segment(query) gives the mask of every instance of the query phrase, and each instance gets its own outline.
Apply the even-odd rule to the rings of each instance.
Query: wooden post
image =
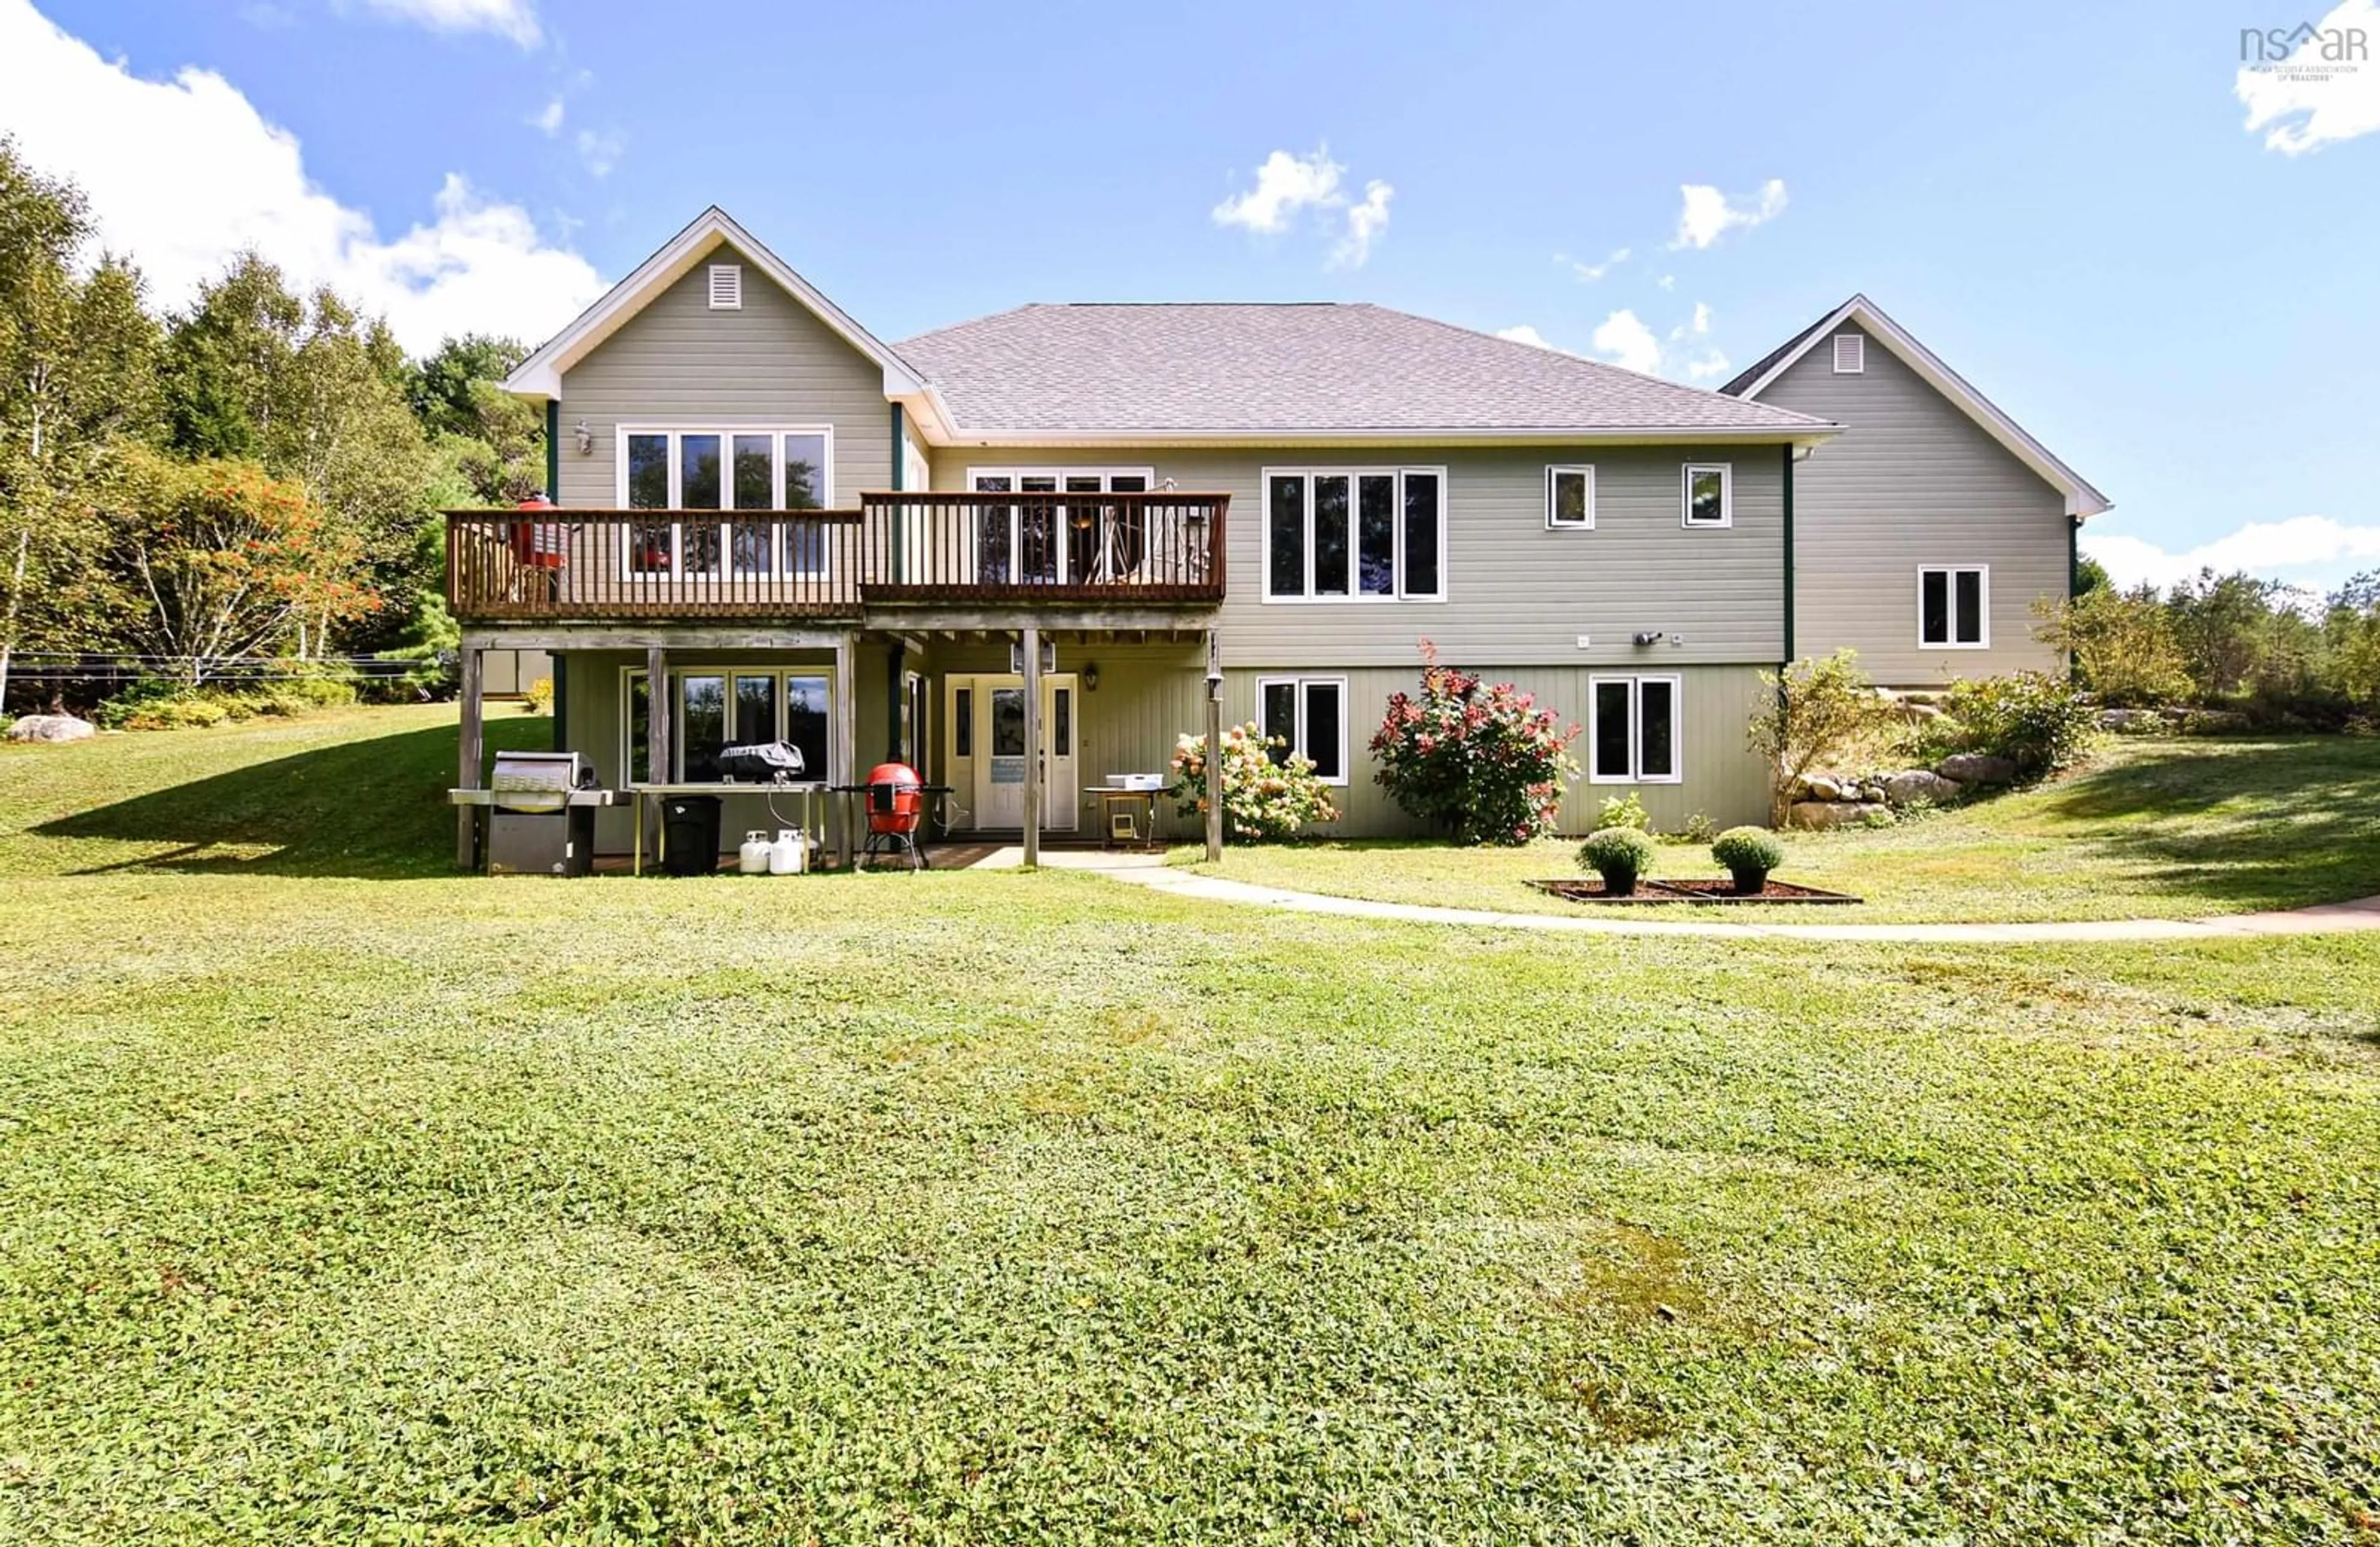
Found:
[[[837,637],[833,694],[835,729],[830,759],[832,784],[846,786],[857,783],[856,765],[857,731],[856,635],[847,632]],[[844,868],[855,868],[859,847],[850,797],[830,803],[839,821],[838,846]]]
[[[460,725],[458,738],[458,788],[477,790],[483,787],[484,741],[483,649],[467,640],[460,650]],[[457,869],[468,871],[477,868],[477,837],[482,808],[466,805],[457,807]]]
[[[654,644],[647,650],[648,694],[648,784],[667,784],[673,781],[671,695],[668,685],[666,650]],[[647,799],[640,802],[644,809],[639,819],[646,824],[651,850],[658,860],[662,855],[662,834],[664,820],[662,801]]]
[[[1216,633],[1208,630],[1208,662],[1205,682],[1207,692],[1205,737],[1208,798],[1206,816],[1206,851],[1209,864],[1221,860],[1224,837],[1224,810],[1222,797],[1222,679]]]
[[[1042,798],[1042,753],[1040,639],[1038,627],[1026,627],[1021,633],[1023,656],[1025,752],[1024,788],[1024,864],[1028,868],[1038,867],[1039,859]]]

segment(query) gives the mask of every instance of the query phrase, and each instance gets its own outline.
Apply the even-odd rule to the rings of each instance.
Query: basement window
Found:
[[[1919,572],[1920,643],[1925,649],[1987,649],[1989,644],[1987,566],[1923,567]]]

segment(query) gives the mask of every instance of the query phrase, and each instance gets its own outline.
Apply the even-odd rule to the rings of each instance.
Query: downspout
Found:
[[[558,492],[559,466],[559,398],[549,398],[546,412],[546,498],[556,506],[561,504]]]
[[[903,679],[905,652],[902,641],[896,637],[888,649],[888,761],[904,761],[901,730],[902,713],[907,702]],[[896,493],[904,491],[905,466],[905,432],[903,407],[897,400],[890,405],[891,436],[890,488]],[[889,515],[892,575],[896,578],[903,574],[903,546],[906,513],[896,501]]]
[[[562,752],[570,750],[566,730],[567,712],[566,708],[568,671],[566,655],[557,652],[550,656],[552,664],[551,710],[552,750]]]
[[[1785,663],[1789,665],[1796,656],[1794,486],[1794,447],[1789,442],[1783,448],[1782,515],[1783,520],[1782,568],[1783,587],[1783,652]]]

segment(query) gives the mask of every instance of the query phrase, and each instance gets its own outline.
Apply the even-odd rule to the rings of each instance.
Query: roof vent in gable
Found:
[[[1832,340],[1833,353],[1833,372],[1839,374],[1864,372],[1864,336],[1858,334],[1847,333],[1834,335]]]
[[[741,307],[743,265],[735,263],[716,263],[709,267],[709,306],[714,310],[735,310]]]

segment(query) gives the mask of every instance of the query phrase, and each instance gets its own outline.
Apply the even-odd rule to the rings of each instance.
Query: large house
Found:
[[[1849,644],[1882,682],[1935,687],[1955,675],[2063,664],[2032,632],[2034,600],[2068,592],[2077,526],[2108,502],[1864,298],[1854,298],[1716,393],[1366,304],[1033,305],[887,345],[714,207],[523,362],[505,385],[546,411],[553,511],[450,517],[449,603],[464,627],[467,681],[483,651],[545,650],[554,656],[556,747],[589,756],[608,785],[707,784],[722,746],[783,737],[836,783],[889,758],[951,786],[953,828],[1015,834],[1036,802],[1042,832],[1089,831],[1092,787],[1111,774],[1163,772],[1178,736],[1202,729],[1213,670],[1229,723],[1253,721],[1313,760],[1336,790],[1348,835],[1395,834],[1411,825],[1373,779],[1366,744],[1390,694],[1414,684],[1425,639],[1447,660],[1520,683],[1585,732],[1564,826],[1582,828],[1602,798],[1633,788],[1659,822],[1759,821],[1766,774],[1743,741],[1764,668]],[[480,786],[476,693],[468,693],[463,785]],[[731,791],[724,842],[767,819]],[[629,847],[631,816],[604,811],[598,848]]]

